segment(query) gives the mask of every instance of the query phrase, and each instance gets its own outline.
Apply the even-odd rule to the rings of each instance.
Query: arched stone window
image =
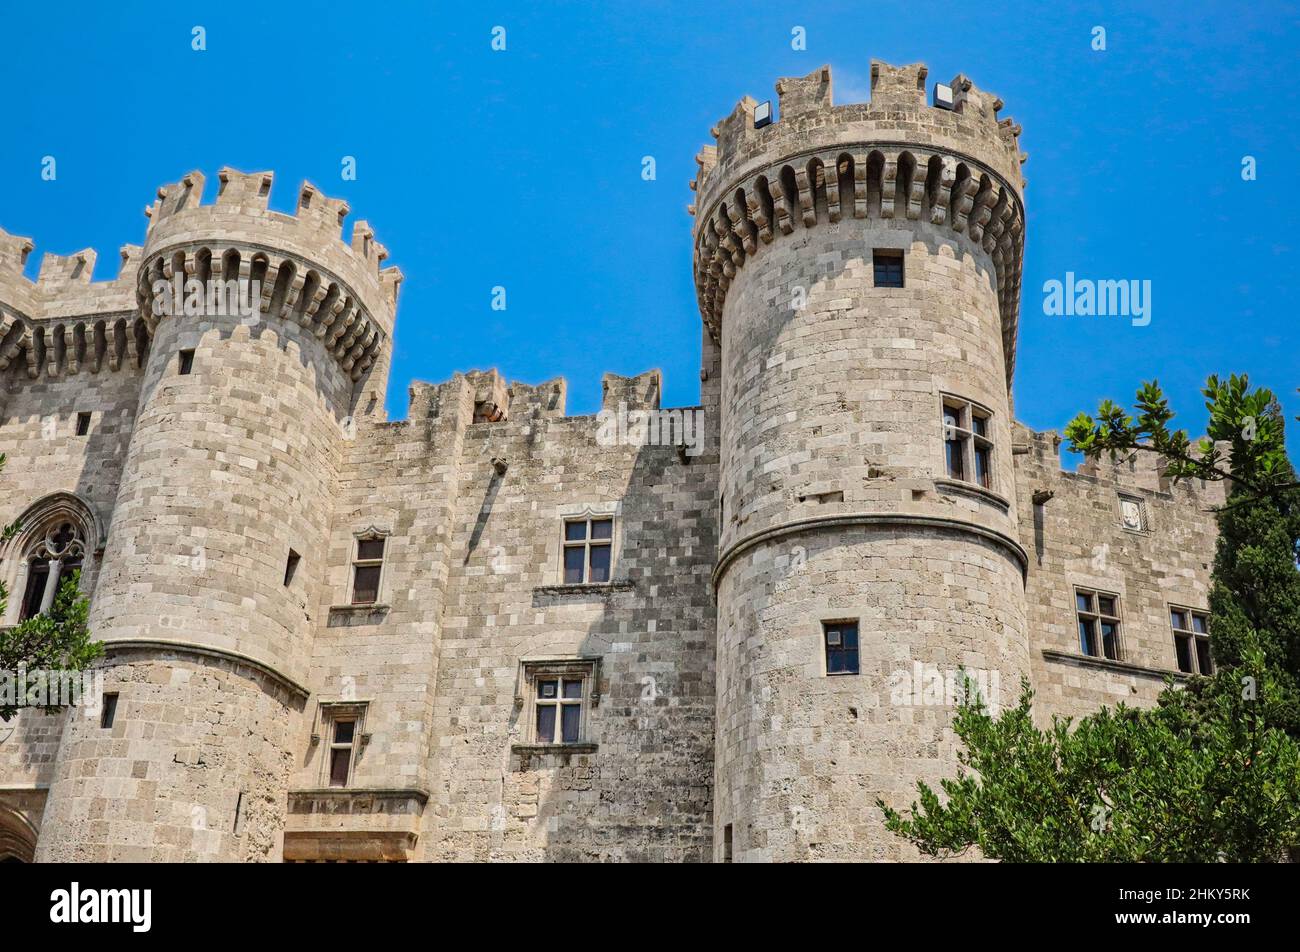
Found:
[[[81,567],[87,547],[80,527],[70,520],[59,518],[49,522],[41,532],[36,533],[32,544],[25,554],[26,577],[18,621],[22,621],[48,611],[51,607],[60,585]]]
[[[0,804],[0,863],[29,863],[33,861],[37,836],[35,830],[20,812]]]
[[[98,524],[89,508],[77,497],[69,493],[56,493],[37,502],[17,519],[21,529],[6,550],[6,579],[9,584],[9,605],[4,622],[14,624],[49,610],[61,584],[82,567],[87,559],[99,546]]]

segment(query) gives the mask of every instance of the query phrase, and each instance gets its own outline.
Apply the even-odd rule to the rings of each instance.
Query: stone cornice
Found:
[[[239,652],[186,641],[166,639],[144,639],[137,638],[104,641],[105,655],[129,651],[144,652],[173,652],[226,661],[250,669],[266,677],[293,696],[304,702],[311,695],[309,690],[268,663]]]
[[[1023,577],[1028,569],[1029,559],[1025,550],[1014,538],[1002,532],[961,519],[896,512],[845,513],[792,520],[759,530],[737,540],[720,553],[712,578],[715,591],[725,571],[734,560],[753,547],[793,534],[854,527],[899,527],[929,528],[976,536],[1001,547],[1018,562]]]
[[[1022,275],[1025,217],[1021,196],[996,171],[960,153],[927,149],[899,142],[837,142],[827,146],[799,151],[748,172],[721,191],[711,205],[696,214],[694,269],[698,301],[704,323],[715,340],[721,341],[723,309],[728,288],[740,269],[766,245],[797,230],[832,225],[846,218],[923,221],[962,237],[989,257],[996,280],[1008,385],[1013,373]]]

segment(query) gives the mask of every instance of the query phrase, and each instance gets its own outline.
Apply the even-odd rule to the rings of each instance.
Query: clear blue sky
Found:
[[[367,218],[404,273],[389,410],[403,417],[409,379],[441,381],[457,370],[496,367],[513,380],[568,377],[571,414],[598,409],[601,373],[663,369],[667,403],[685,406],[698,400],[699,320],[691,279],[689,193],[696,151],[742,94],[769,99],[775,78],[833,64],[837,102],[866,99],[870,58],[929,64],[931,82],[963,72],[1000,96],[1024,129],[1029,226],[1016,389],[1017,415],[1038,429],[1060,428],[1074,412],[1109,396],[1127,401],[1140,381],[1158,375],[1193,434],[1205,421],[1198,388],[1209,372],[1244,371],[1282,396],[1290,418],[1300,412],[1300,325],[1297,320],[1297,67],[1300,24],[1295,6],[1281,3],[1164,3],[1138,14],[1128,4],[982,3],[672,3],[81,4],[78,12],[10,1],[0,16],[0,77],[8,99],[0,167],[0,228],[33,237],[39,253],[98,249],[97,280],[112,277],[120,244],[141,242],[154,189],[196,168],[207,175],[210,202],[221,165],[278,173],[271,206],[290,212],[301,179],[350,201],[354,218]],[[1152,322],[1144,328],[1118,318],[1044,317],[1042,283],[1068,271],[1083,277],[1152,280]],[[344,155],[357,157],[357,181],[340,181]],[[495,285],[507,287],[508,311],[489,309]],[[44,155],[57,157],[57,181],[41,181]],[[489,48],[496,24],[507,28],[507,51]],[[207,51],[190,49],[194,25],[206,27]],[[1257,158],[1258,180],[1240,178],[1245,154]],[[657,180],[640,177],[644,154],[657,158]],[[1097,24],[1108,31],[1105,53],[1089,48]],[[790,49],[794,26],[806,28],[807,51]]]

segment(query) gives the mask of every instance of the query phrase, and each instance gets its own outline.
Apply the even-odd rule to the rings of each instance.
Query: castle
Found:
[[[1031,680],[1040,719],[1122,701],[1150,705],[1167,678],[1209,669],[1205,616],[1218,485],[1171,484],[1148,459],[1125,459],[1061,471],[1058,438],[1015,422],[1011,394],[1025,229],[1019,126],[998,116],[1002,102],[960,75],[928,97],[925,66],[872,63],[870,103],[834,105],[829,68],[777,82],[778,109],[743,98],[696,159],[693,260],[703,327],[700,407],[661,410],[659,373],[605,377],[602,415],[566,417],[564,380],[527,386],[484,371],[411,387],[407,419],[389,422],[383,412],[401,275],[364,221],[341,238],[348,205],[304,184],[293,216],[267,210],[272,174],[222,170],[210,204],[200,173],[159,190],[143,247],[126,246],[117,280],[91,282],[95,252],[45,256],[35,283],[22,274],[33,243],[0,231],[0,521],[23,525],[0,553],[10,625],[49,608],[60,579],[79,567],[94,636],[104,642],[102,698],[56,715],[28,709],[0,728],[0,858],[43,861],[907,860],[917,853],[883,829],[876,797],[906,807],[917,782],[954,774],[952,676],[963,668],[1004,706]]]

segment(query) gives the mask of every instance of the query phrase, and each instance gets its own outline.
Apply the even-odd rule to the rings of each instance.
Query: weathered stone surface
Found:
[[[699,415],[703,440],[692,449],[625,438],[660,407],[660,375],[605,376],[602,416],[567,417],[564,380],[528,386],[482,370],[412,387],[405,421],[383,416],[400,275],[364,221],[343,241],[344,204],[305,184],[294,216],[268,211],[271,174],[221,171],[215,203],[203,204],[201,174],[160,190],[143,247],[127,246],[119,279],[91,283],[94,251],[48,258],[36,283],[21,275],[32,242],[0,232],[0,517],[70,518],[88,539],[83,579],[95,635],[108,643],[103,687],[120,698],[112,728],[80,709],[56,717],[27,711],[0,729],[0,855],[54,860],[383,861],[703,861],[738,860],[898,859],[915,855],[881,828],[875,797],[906,805],[918,778],[935,782],[956,764],[950,699],[899,688],[899,675],[964,668],[996,679],[1002,704],[1030,677],[1044,718],[1122,700],[1150,704],[1175,661],[1168,605],[1205,608],[1218,487],[1168,487],[1149,460],[1063,474],[1054,437],[1015,424],[1010,391],[1024,231],[1018,127],[997,117],[1000,101],[958,76],[953,113],[925,105],[925,67],[873,64],[872,103],[835,105],[829,69],[779,83],[780,121],[755,131],[753,99],[743,99],[698,158],[694,268],[704,324],[700,406],[667,409],[673,434]],[[531,663],[589,672],[579,744],[537,743]],[[158,315],[156,279],[262,279],[260,315]],[[946,394],[985,408],[993,447],[988,488],[947,477],[941,407]],[[575,586],[563,577],[563,521],[574,516],[613,518],[610,582]],[[1080,656],[1073,587],[1116,593],[1123,609],[1120,663]],[[860,674],[828,677],[822,622],[859,622]],[[352,561],[363,538],[384,539],[383,572],[374,604],[352,605]],[[359,723],[347,786],[330,786],[330,723],[343,712]],[[875,287],[873,250],[904,254],[904,287]],[[0,578],[18,585],[29,553],[25,535],[0,552]],[[1121,527],[1119,492],[1145,503],[1145,527]],[[180,373],[180,353],[194,349],[193,372]]]

